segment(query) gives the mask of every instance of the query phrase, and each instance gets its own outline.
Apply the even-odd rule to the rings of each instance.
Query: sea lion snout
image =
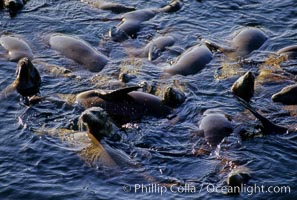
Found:
[[[20,59],[17,65],[17,68],[23,68],[27,66],[28,66],[29,62],[30,62],[28,58],[27,57],[23,57],[25,58]]]
[[[30,81],[30,77],[34,78],[36,75],[34,73],[34,67],[29,58],[25,57],[21,59],[20,59],[17,65],[16,72],[16,74],[19,79],[26,80]]]

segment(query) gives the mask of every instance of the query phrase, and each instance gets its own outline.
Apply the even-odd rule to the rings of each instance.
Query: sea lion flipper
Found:
[[[127,94],[133,91],[135,91],[139,89],[140,88],[142,87],[139,86],[130,86],[132,87],[128,87],[113,91],[109,93],[107,93],[101,96],[101,98],[104,98],[102,99],[112,101],[116,100],[129,98],[129,96]]]
[[[216,43],[212,41],[204,39],[201,39],[201,40],[204,44],[211,52],[216,53],[214,52],[230,53],[235,52],[235,49],[231,48],[223,47]]]
[[[11,84],[9,85],[4,89],[0,92],[0,100],[4,99],[5,98],[9,95],[16,90],[16,88],[14,84]]]
[[[243,106],[247,109],[261,122],[263,126],[263,130],[264,134],[279,133],[285,133],[289,130],[287,128],[277,125],[273,123],[268,119],[260,114],[253,108],[252,109],[251,105],[241,98],[235,95],[236,97]]]
[[[244,100],[241,98],[235,95],[235,96],[243,106],[247,109],[258,119],[263,123],[264,122],[269,121],[269,120],[260,114],[253,108],[251,107],[249,103],[248,103]]]
[[[221,47],[217,44],[209,40],[203,39],[200,40],[204,43],[204,44],[211,52],[215,52],[223,50],[222,49],[222,47]]]

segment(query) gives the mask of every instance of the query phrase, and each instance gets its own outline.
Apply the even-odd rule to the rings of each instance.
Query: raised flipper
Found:
[[[277,134],[275,133],[283,134],[288,132],[288,128],[277,125],[273,123],[265,117],[258,113],[255,109],[251,107],[249,103],[248,103],[240,97],[236,96],[236,97],[242,105],[252,113],[262,124],[263,128],[262,127],[263,134]]]
[[[217,44],[211,41],[205,39],[201,39],[201,43],[202,41],[207,47],[210,51],[214,53],[215,52],[221,52],[223,51],[222,47],[221,47]]]
[[[107,93],[103,94],[99,94],[99,96],[103,99],[107,101],[118,101],[116,100],[122,101],[124,99],[130,100],[128,99],[132,98],[128,95],[127,94],[133,91],[136,91],[142,87],[139,86],[130,86],[132,87],[128,87],[117,90]]]
[[[216,43],[209,40],[203,39],[201,39],[201,43],[202,41],[206,47],[207,45],[207,47],[210,51],[214,53],[216,52],[220,52],[226,54],[235,52],[235,49],[224,47],[221,46],[217,44]]]

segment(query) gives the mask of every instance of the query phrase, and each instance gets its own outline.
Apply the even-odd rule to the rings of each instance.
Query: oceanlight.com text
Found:
[[[160,184],[145,184],[123,185],[123,191],[129,193],[137,193],[156,194],[163,195],[167,193],[172,193],[189,194],[205,192],[210,193],[220,193],[224,194],[229,193],[245,193],[248,195],[252,195],[258,193],[265,193],[284,194],[291,193],[291,187],[286,185],[278,186],[269,186],[253,184],[254,185],[241,184],[241,186],[217,186],[211,183],[204,183],[200,185],[187,184],[181,185],[173,184],[169,186]]]

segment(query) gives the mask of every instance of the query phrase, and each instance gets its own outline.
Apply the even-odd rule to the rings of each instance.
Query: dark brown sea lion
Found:
[[[229,191],[228,189],[228,194],[239,194],[241,191],[243,185],[246,184],[247,184],[251,177],[251,173],[249,169],[241,166],[239,166],[231,171],[228,175],[227,179],[227,183],[230,189]]]
[[[246,28],[242,30],[231,40],[230,47],[223,47],[210,41],[204,40],[203,40],[208,47],[212,50],[215,51],[219,51],[223,53],[232,59],[239,59],[244,58],[249,55],[249,54],[255,50],[259,49],[265,42],[268,38],[263,31],[257,28]]]
[[[49,43],[51,47],[52,48],[68,58],[73,60],[80,64],[87,69],[92,72],[97,72],[101,71],[108,61],[107,57],[96,50],[89,44],[86,42],[78,38],[72,36],[60,34],[54,34],[50,36]]]
[[[163,104],[161,99],[156,96],[142,92],[136,90],[140,88],[140,86],[130,87],[108,92],[100,90],[92,90],[84,92],[78,94],[75,101],[85,108],[96,107],[100,107],[104,109],[109,115],[113,119],[120,124],[135,120],[141,119],[144,116],[164,117],[171,113],[172,109],[168,106]]]
[[[297,105],[297,84],[293,84],[283,88],[283,89],[272,96],[272,100],[275,102],[279,102],[286,105]]]
[[[120,42],[128,39],[129,38],[136,38],[137,34],[140,30],[144,21],[148,21],[149,20],[159,13],[165,12],[169,13],[170,12],[174,12],[178,10],[182,7],[182,2],[179,0],[172,0],[170,3],[162,8],[147,9],[143,9],[130,12],[127,13],[121,16],[122,21],[115,27],[111,28],[109,32],[109,35],[113,41],[118,42]]]
[[[287,56],[288,59],[296,59],[297,57],[297,45],[290,45],[292,46],[285,47],[277,51],[277,54],[281,56]]]
[[[35,95],[39,92],[41,84],[41,79],[38,71],[33,65],[29,59],[25,57],[25,58],[20,59],[17,65],[17,69],[16,73],[17,75],[16,79],[13,84],[15,85],[17,92],[23,96],[30,96],[28,97]]]
[[[1,0],[2,2],[1,4],[0,2],[0,7],[2,4],[2,9],[3,7],[7,8],[11,17],[15,16],[19,10],[23,8],[24,4],[28,1],[26,0]]]
[[[127,83],[131,80],[136,78],[136,76],[135,75],[124,72],[123,72],[121,73],[120,73],[118,78],[121,82],[126,83]]]
[[[167,105],[171,107],[175,108],[181,105],[186,99],[186,97],[184,93],[176,88],[171,87],[167,87],[165,90],[163,98],[163,104]]]
[[[11,92],[15,90],[23,97],[25,101],[24,103],[28,105],[31,104],[39,102],[42,98],[37,95],[39,93],[41,84],[41,80],[40,75],[38,71],[27,57],[20,59],[17,65],[16,74],[16,78],[12,84],[2,91],[0,96],[6,96]]]
[[[16,61],[16,62],[20,59],[24,57],[28,57],[29,59],[33,59],[33,54],[31,49],[29,45],[23,40],[17,37],[5,35],[2,35],[0,38],[0,44],[8,53],[1,56],[10,60],[11,61]]]
[[[164,69],[164,72],[166,72],[172,75],[178,74],[185,75],[191,75],[195,74],[201,70],[212,60],[213,56],[209,49],[204,46],[196,45],[187,50],[179,56],[174,64]]]
[[[240,97],[246,101],[249,102],[252,97],[253,97],[254,93],[254,86],[255,78],[254,74],[250,71],[248,71],[235,82],[234,83],[231,88],[232,93]]]
[[[120,13],[134,11],[135,9],[135,8],[130,6],[126,6],[121,4],[110,2],[99,0],[82,0],[80,1],[89,4],[94,7],[97,8],[104,10],[109,10],[114,13],[118,14]]]

